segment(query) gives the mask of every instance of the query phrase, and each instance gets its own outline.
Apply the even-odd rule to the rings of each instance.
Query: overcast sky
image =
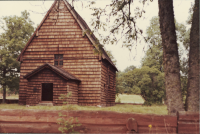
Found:
[[[35,23],[35,28],[41,22],[45,14],[40,14],[45,12],[49,9],[53,2],[53,0],[49,1],[0,1],[0,19],[4,16],[8,16],[15,15],[20,16],[22,11],[26,10],[30,12],[30,16],[31,20]],[[117,68],[122,71],[127,67],[133,65],[137,67],[141,67],[141,59],[143,58],[144,54],[143,47],[146,51],[148,45],[144,43],[138,45],[136,49],[134,48],[131,52],[126,48],[122,48],[121,44],[119,43],[116,45],[107,45],[105,46],[107,50],[110,50],[117,61]],[[183,23],[184,25],[189,15],[188,13],[191,6],[191,3],[194,3],[194,0],[174,0],[174,11],[175,17],[178,23]],[[146,5],[145,8],[146,13],[142,16],[146,18],[144,19],[138,20],[137,24],[144,32],[145,33],[146,28],[149,26],[150,20],[153,16],[158,16],[158,1],[156,0],[152,0],[154,1],[148,4],[150,5]],[[82,8],[87,4],[86,1],[88,0],[81,0],[83,1],[83,5],[82,7],[82,3],[76,4],[74,5],[75,9],[82,17],[86,21],[90,28],[91,28],[90,24],[91,16],[91,11],[88,9]],[[106,5],[108,1],[109,0],[97,0],[97,5],[102,6],[102,7]],[[139,0],[134,0],[136,6],[138,1]],[[1,28],[0,32],[2,32]]]

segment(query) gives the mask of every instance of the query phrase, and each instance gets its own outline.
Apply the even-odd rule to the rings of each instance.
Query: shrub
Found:
[[[80,126],[82,125],[78,123],[78,119],[73,117],[69,117],[68,113],[67,115],[63,115],[62,113],[57,114],[60,116],[58,117],[62,117],[57,120],[60,122],[56,122],[62,127],[60,127],[57,129],[63,133],[67,132],[68,133],[78,133],[74,131],[74,127],[79,126]],[[71,95],[71,93],[70,91],[67,95],[63,94],[58,98],[62,100],[67,100],[67,97],[68,99]],[[68,102],[66,101],[64,101],[63,104],[66,104],[66,110],[68,110],[72,109],[72,105],[68,104]],[[72,123],[74,122],[75,120],[77,124]]]

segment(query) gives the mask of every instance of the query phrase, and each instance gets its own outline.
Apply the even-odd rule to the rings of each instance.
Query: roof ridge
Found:
[[[84,30],[88,29],[88,30],[92,31],[91,30],[87,24],[84,20],[76,11],[67,1],[68,0],[63,0],[63,1],[68,9],[69,10],[70,8],[70,11],[76,20],[78,19],[80,22],[77,21],[79,25],[83,27]],[[38,27],[37,28],[29,40],[26,45],[17,59],[17,61],[19,61],[23,60],[22,58],[24,57],[22,56],[25,51],[33,39],[37,32],[40,28],[48,16],[50,12],[53,8],[57,2],[57,0],[55,0],[51,7],[48,11]],[[106,60],[118,71],[118,70],[110,58],[107,54],[105,50],[102,47],[103,52],[103,56],[104,55]],[[93,33],[92,34],[88,34],[86,31],[86,34],[91,42],[92,42],[95,48],[96,48],[95,43],[97,40],[97,39]],[[76,16],[73,15],[75,14]],[[104,57],[103,58],[104,60]]]

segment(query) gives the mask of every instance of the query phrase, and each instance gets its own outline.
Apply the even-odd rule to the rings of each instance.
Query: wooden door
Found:
[[[42,83],[42,101],[53,101],[53,83]]]

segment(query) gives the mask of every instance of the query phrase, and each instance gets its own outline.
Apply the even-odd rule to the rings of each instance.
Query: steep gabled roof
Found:
[[[85,21],[83,19],[75,10],[66,0],[63,0],[66,6],[73,16],[83,31],[91,31],[89,27]],[[34,33],[31,37],[19,56],[17,60],[19,61],[23,60],[21,59],[23,54],[30,43],[36,34],[37,32],[40,28],[47,17],[54,6],[56,4],[57,0],[55,0],[51,7],[48,11],[44,18]],[[109,57],[104,49],[102,47],[102,58],[105,59],[118,71],[118,70],[112,61]],[[94,46],[95,47],[97,39],[93,33],[91,34],[87,32],[86,33],[87,36]]]
[[[81,80],[77,78],[73,75],[61,68],[57,66],[52,65],[48,63],[45,63],[45,64],[37,68],[23,77],[26,79],[27,79],[33,76],[44,69],[49,69],[53,71],[53,72],[57,74],[63,78],[67,80],[72,80],[81,81]]]
[[[87,30],[91,31],[91,30],[87,24],[83,19],[75,10],[66,0],[63,0],[68,8],[68,9],[72,14],[79,24],[81,26],[82,30],[86,31]],[[107,61],[112,65],[113,65],[114,68],[118,71],[118,70],[112,61],[109,57],[104,49],[102,47],[102,55],[103,59],[109,60]],[[87,32],[86,33],[87,36],[93,44],[95,46],[97,39],[93,33],[91,34]]]
[[[48,11],[43,19],[40,24],[37,28],[33,34],[30,38],[26,45],[17,59],[17,61],[22,61],[23,60],[22,57],[24,56],[22,56],[25,51],[33,39],[40,28],[48,16],[53,7],[56,5],[57,0],[54,1],[54,2]]]

